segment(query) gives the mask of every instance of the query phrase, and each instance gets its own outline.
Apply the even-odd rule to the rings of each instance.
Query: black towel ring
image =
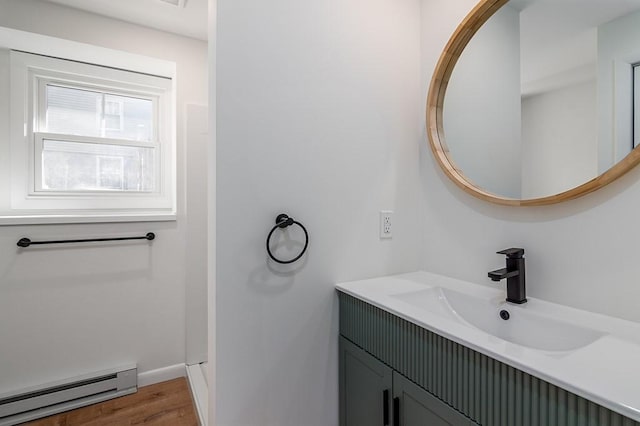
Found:
[[[276,225],[272,228],[267,237],[266,242],[266,246],[267,252],[270,258],[276,262],[282,264],[289,264],[294,262],[300,259],[305,252],[308,246],[309,240],[308,232],[304,226],[299,222],[290,217],[286,214],[279,214],[275,221]],[[270,239],[275,230],[279,228],[284,229],[294,224],[298,225],[304,232],[305,236],[305,243],[303,248],[301,252],[294,258],[290,260],[281,260],[275,257],[271,251],[269,245]]]

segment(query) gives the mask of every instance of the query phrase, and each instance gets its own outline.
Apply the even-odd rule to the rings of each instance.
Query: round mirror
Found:
[[[578,197],[604,186],[624,174],[640,161],[640,152],[636,147],[640,142],[640,0],[483,0],[461,23],[443,52],[431,82],[427,112],[428,132],[433,153],[446,174],[460,187],[479,198],[506,205],[544,205]]]

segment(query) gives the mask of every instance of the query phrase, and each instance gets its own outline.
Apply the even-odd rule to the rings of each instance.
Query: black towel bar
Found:
[[[131,237],[124,237],[102,238],[87,239],[65,240],[41,241],[32,241],[28,238],[22,238],[17,242],[17,246],[24,248],[28,247],[32,245],[57,244],[77,243],[90,242],[120,241],[129,240],[148,240],[150,241],[155,239],[155,234],[149,231],[145,236]]]

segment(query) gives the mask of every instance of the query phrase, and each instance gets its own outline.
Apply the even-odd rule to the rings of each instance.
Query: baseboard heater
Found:
[[[8,394],[0,395],[0,426],[14,425],[103,401],[137,392],[137,367],[134,365],[106,370],[31,388]]]

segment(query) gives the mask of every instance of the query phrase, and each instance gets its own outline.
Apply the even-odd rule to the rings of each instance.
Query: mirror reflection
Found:
[[[451,160],[474,185],[500,196],[518,199],[530,199],[554,195],[574,188],[600,175],[625,157],[640,141],[640,0],[511,0],[484,24],[466,47],[456,65],[447,88],[443,111],[444,132]]]

